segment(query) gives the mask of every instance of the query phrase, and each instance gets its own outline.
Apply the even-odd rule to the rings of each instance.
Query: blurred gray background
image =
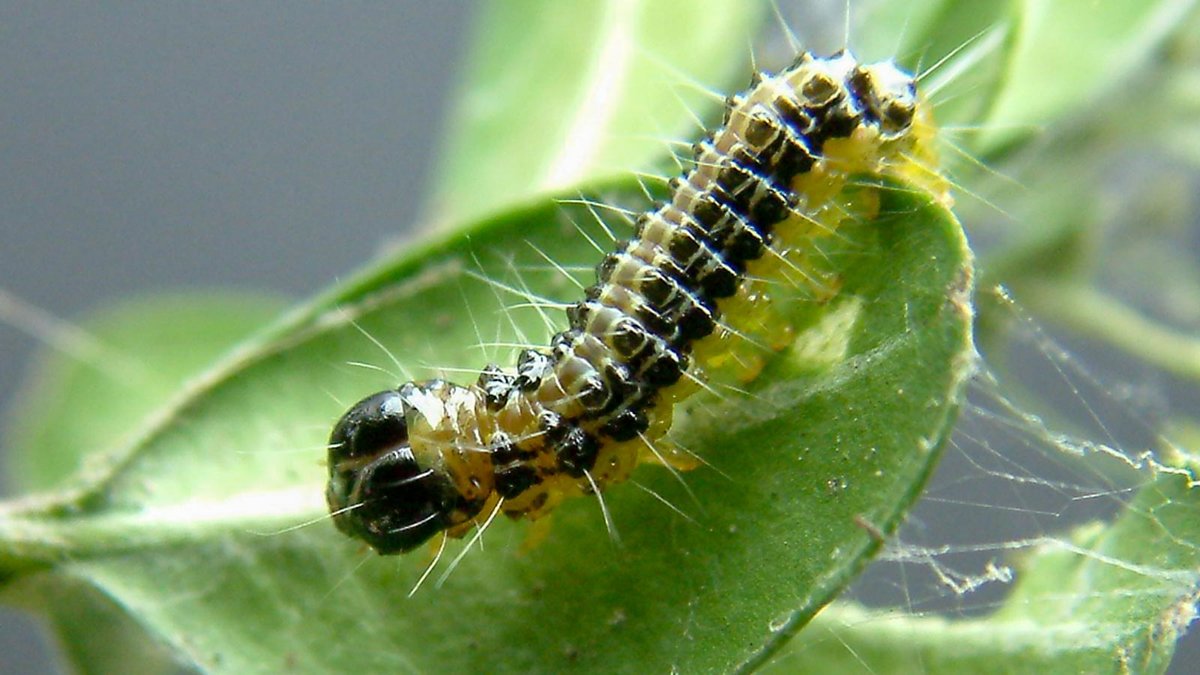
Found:
[[[475,3],[406,0],[378,5],[295,3],[0,3],[0,288],[56,315],[74,319],[103,303],[141,292],[177,288],[263,289],[300,298],[321,289],[367,260],[382,242],[411,228],[419,214]],[[50,652],[22,614],[0,607],[0,673],[57,672]],[[0,324],[0,409],[7,409],[38,343],[12,326]],[[0,495],[11,490],[0,457]]]

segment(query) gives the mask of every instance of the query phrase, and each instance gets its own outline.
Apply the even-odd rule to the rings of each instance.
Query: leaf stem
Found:
[[[1022,285],[1021,299],[1043,316],[1092,336],[1102,339],[1134,356],[1181,376],[1200,381],[1200,341],[1193,336],[1181,333],[1148,318],[1118,299],[1089,286],[1049,282]]]
[[[99,515],[82,512],[74,514],[63,510],[34,512],[19,508],[0,510],[0,583],[21,575],[65,562],[153,547],[184,544],[233,533],[262,536],[276,536],[325,521],[328,517],[319,490],[303,487],[269,492],[244,493],[228,498],[218,498],[125,510],[111,510]]]

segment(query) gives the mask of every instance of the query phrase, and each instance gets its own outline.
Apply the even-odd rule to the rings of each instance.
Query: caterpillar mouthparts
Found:
[[[635,234],[598,263],[595,282],[567,312],[569,327],[553,337],[547,349],[523,349],[512,372],[489,364],[474,384],[463,386],[440,380],[412,382],[367,397],[350,408],[335,425],[329,441],[327,501],[337,528],[386,555],[412,550],[439,533],[458,538],[474,527],[478,515],[498,511],[516,519],[544,517],[567,497],[598,492],[625,480],[643,460],[691,469],[693,458],[657,445],[671,428],[673,407],[713,376],[752,381],[763,364],[762,343],[779,349],[790,343],[791,328],[771,303],[781,281],[796,284],[784,271],[804,262],[805,251],[847,219],[875,215],[860,197],[852,202],[845,191],[851,176],[894,177],[948,200],[931,145],[934,130],[928,106],[918,97],[914,78],[889,62],[861,65],[847,51],[822,59],[805,52],[779,74],[756,73],[748,90],[728,98],[723,122],[694,147],[694,166],[671,182],[667,200],[637,219]]]

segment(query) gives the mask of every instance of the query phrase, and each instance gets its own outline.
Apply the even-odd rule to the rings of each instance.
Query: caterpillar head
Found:
[[[349,536],[363,540],[382,555],[410,551],[440,532],[470,522],[483,507],[487,495],[472,475],[474,467],[468,454],[475,447],[458,436],[471,436],[472,396],[469,390],[436,380],[420,384],[408,383],[396,389],[373,394],[353,405],[334,426],[328,445],[329,480],[325,494],[336,527]]]

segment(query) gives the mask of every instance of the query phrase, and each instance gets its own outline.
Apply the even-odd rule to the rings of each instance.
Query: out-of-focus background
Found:
[[[254,289],[300,298],[319,290],[366,261],[387,239],[401,236],[416,224],[474,11],[474,2],[403,1],[376,5],[297,3],[0,3],[0,291],[60,317],[76,319],[102,304],[141,293],[178,288]],[[24,614],[0,607],[0,673],[58,672],[52,651]],[[39,343],[14,326],[0,323],[0,409],[8,410]],[[0,496],[12,492],[0,457]]]
[[[300,299],[322,289],[372,257],[385,242],[403,236],[419,223],[424,193],[436,162],[448,104],[455,91],[476,3],[408,0],[370,7],[340,4],[79,4],[70,6],[0,0],[0,306],[11,298],[72,321],[109,302],[149,292],[180,288],[254,290]],[[0,605],[0,673],[58,673],[53,650],[28,616]],[[29,324],[20,318],[16,326],[0,321],[0,410],[9,411],[39,342],[22,330]],[[1182,643],[1172,671],[1183,672],[1200,646],[1196,637]],[[952,526],[966,532],[988,526],[994,511],[974,519],[955,514]],[[867,601],[888,595],[872,587],[868,576],[856,597]],[[0,456],[0,497],[13,493]],[[975,595],[963,605],[978,609],[991,597]],[[915,519],[944,526],[920,509]],[[949,597],[945,610],[962,609]],[[832,11],[839,26],[842,3]]]

